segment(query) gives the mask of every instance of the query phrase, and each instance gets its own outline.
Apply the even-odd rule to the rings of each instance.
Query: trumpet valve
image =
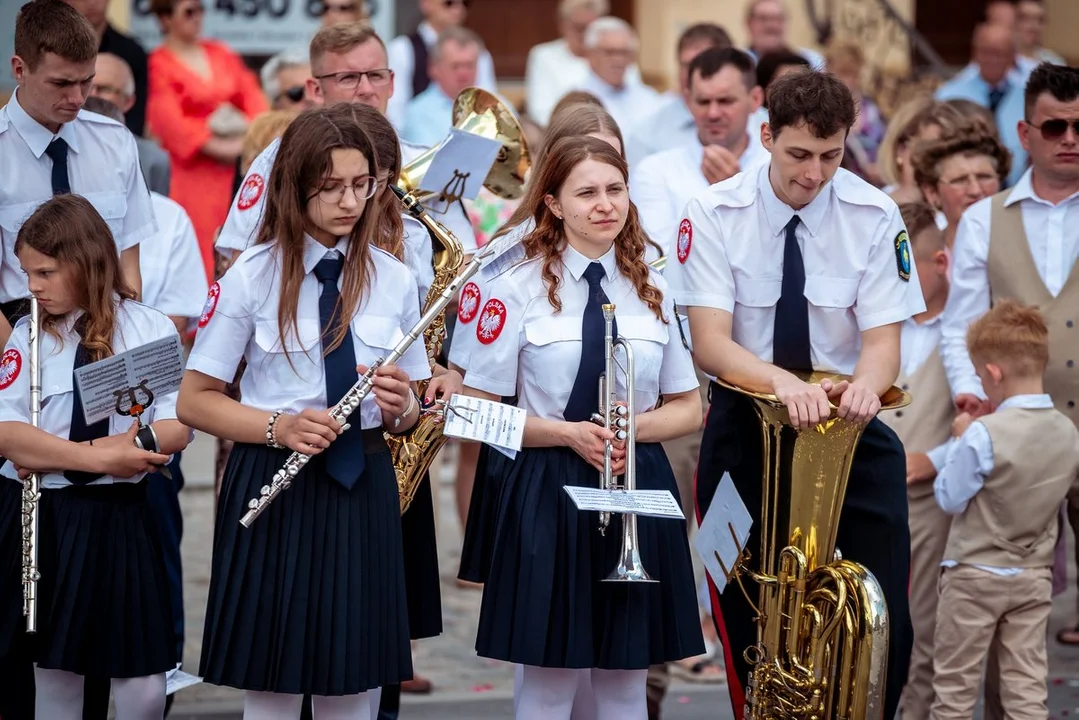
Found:
[[[628,416],[628,408],[624,405],[615,405],[613,412],[617,417],[624,418]]]
[[[624,430],[620,430],[615,433],[616,440],[626,440],[629,434]]]

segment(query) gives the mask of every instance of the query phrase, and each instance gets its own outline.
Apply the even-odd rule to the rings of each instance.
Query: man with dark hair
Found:
[[[863,564],[879,581],[888,609],[890,632],[883,717],[894,717],[906,676],[912,642],[907,597],[910,548],[906,495],[906,459],[895,433],[877,418],[882,395],[896,381],[900,364],[900,325],[925,307],[899,209],[889,197],[840,167],[846,139],[856,115],[851,92],[834,76],[809,69],[788,74],[773,84],[768,121],[760,131],[771,160],[714,186],[690,200],[678,230],[676,254],[665,270],[678,305],[687,308],[696,361],[707,375],[752,391],[772,394],[785,405],[795,426],[807,430],[828,417],[833,402],[840,416],[865,428],[854,455],[836,541],[845,558]],[[751,569],[760,565],[763,456],[758,419],[749,398],[713,383],[697,474],[698,521],[703,518],[726,471],[754,519],[748,542]],[[719,597],[713,588],[713,604],[727,664],[730,692],[736,717],[742,716],[749,669],[743,651],[757,644],[756,615],[735,582]],[[842,374],[845,380],[808,382],[809,371]],[[790,539],[778,538],[780,550]]]
[[[1024,91],[1024,117],[1018,126],[1019,138],[1030,159],[1030,166],[1012,188],[970,206],[959,222],[953,251],[954,265],[951,290],[944,313],[942,353],[957,408],[976,417],[991,410],[982,386],[971,362],[965,341],[968,326],[989,309],[992,303],[1008,297],[1040,308],[1050,329],[1050,358],[1044,386],[1057,408],[1079,425],[1079,337],[1079,273],[1075,269],[1079,247],[1079,69],[1044,63],[1031,72]],[[1067,644],[1079,644],[1079,628],[1059,632],[1058,640]],[[1068,513],[1073,530],[1079,533],[1079,508],[1070,505]]]
[[[696,129],[693,115],[688,106],[689,67],[694,58],[701,53],[712,48],[730,48],[733,44],[726,30],[714,23],[698,23],[686,28],[680,36],[677,46],[679,69],[679,92],[665,94],[665,101],[627,137],[626,156],[631,167],[646,157],[660,151],[691,144],[695,141]]]

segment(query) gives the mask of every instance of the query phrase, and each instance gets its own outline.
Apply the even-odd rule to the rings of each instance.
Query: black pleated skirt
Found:
[[[169,592],[163,556],[146,496],[147,480],[139,482],[45,490],[41,491],[39,563],[41,570],[37,649],[36,654],[38,666],[86,675],[90,673],[111,678],[129,678],[163,673],[175,667],[175,642]]]
[[[327,476],[320,456],[313,458],[249,529],[238,524],[249,502],[284,464],[291,451],[237,443],[230,453],[218,506],[200,672],[208,683],[255,691],[332,696],[356,694],[411,678],[412,672],[398,491],[391,459],[380,430],[365,430],[366,469],[350,491]]]
[[[527,665],[566,668],[641,669],[705,652],[698,617],[691,557],[684,520],[638,517],[638,536],[643,567],[658,583],[600,582],[615,568],[621,545],[621,515],[614,514],[604,536],[598,533],[598,513],[578,511],[563,486],[597,486],[599,473],[569,448],[525,449],[512,461],[496,451],[489,456],[489,477],[500,478],[490,568],[484,590],[476,647],[480,656]],[[674,475],[660,444],[637,444],[637,488],[677,491]]]
[[[430,473],[426,473],[408,509],[401,518],[405,578],[410,635],[413,640],[434,637],[442,633],[443,625],[437,543]]]
[[[487,444],[482,444],[479,451],[463,539],[458,577],[463,580],[483,584],[486,580],[490,563],[492,542],[498,509],[499,478],[490,476],[490,454],[494,452]]]
[[[23,607],[21,531],[21,506],[22,484],[6,477],[0,477],[0,658],[4,657],[11,651],[16,634],[22,632],[26,624],[22,613]]]

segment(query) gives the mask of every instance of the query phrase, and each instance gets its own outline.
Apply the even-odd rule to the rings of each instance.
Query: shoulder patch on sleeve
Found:
[[[495,298],[491,298],[484,305],[479,318],[476,331],[478,341],[482,344],[488,345],[494,342],[500,335],[505,325],[507,317],[507,308],[503,302]]]
[[[909,281],[911,269],[911,261],[909,240],[908,235],[906,230],[901,230],[896,237],[894,241],[898,273],[900,278],[904,281]]]
[[[220,285],[216,281],[209,289],[208,295],[198,322],[198,327],[202,328],[206,326],[214,314],[220,295]]]
[[[474,282],[469,281],[464,287],[461,292],[458,307],[458,318],[461,322],[466,324],[470,322],[475,318],[479,311],[482,298],[479,286]]]
[[[692,223],[688,218],[683,218],[678,229],[677,246],[676,246],[678,261],[684,265],[690,254],[692,243],[693,230]]]
[[[262,196],[265,188],[265,180],[259,173],[254,173],[245,179],[239,191],[236,205],[238,209],[242,211],[247,210],[254,206]]]
[[[20,373],[22,365],[22,357],[20,353],[17,349],[12,348],[5,351],[0,358],[0,390],[5,389],[15,382]]]

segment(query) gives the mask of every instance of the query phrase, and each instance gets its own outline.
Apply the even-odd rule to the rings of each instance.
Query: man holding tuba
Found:
[[[834,76],[806,69],[776,80],[770,95],[768,122],[761,127],[761,140],[772,161],[714,186],[690,201],[678,231],[677,260],[666,269],[679,305],[687,307],[697,364],[712,377],[747,391],[773,395],[789,412],[790,424],[801,430],[828,420],[834,403],[839,417],[865,428],[855,450],[838,525],[837,546],[847,559],[861,563],[877,580],[887,606],[887,678],[883,696],[883,717],[894,718],[907,670],[912,634],[906,593],[910,552],[903,448],[896,435],[875,417],[900,368],[900,323],[925,308],[898,207],[887,196],[840,167],[845,140],[856,116],[851,93]],[[749,572],[760,568],[762,496],[762,431],[749,397],[713,382],[697,475],[698,520],[703,519],[723,474],[727,472],[755,520],[747,547]],[[719,596],[712,587],[713,614],[724,645],[735,717],[743,717],[751,665],[744,651],[759,644],[754,609],[736,581]],[[809,370],[844,375],[845,379],[807,381]],[[778,536],[776,552],[794,541]],[[774,500],[779,515],[789,499]],[[834,534],[834,526],[809,529]],[[793,483],[812,481],[797,474]]]

